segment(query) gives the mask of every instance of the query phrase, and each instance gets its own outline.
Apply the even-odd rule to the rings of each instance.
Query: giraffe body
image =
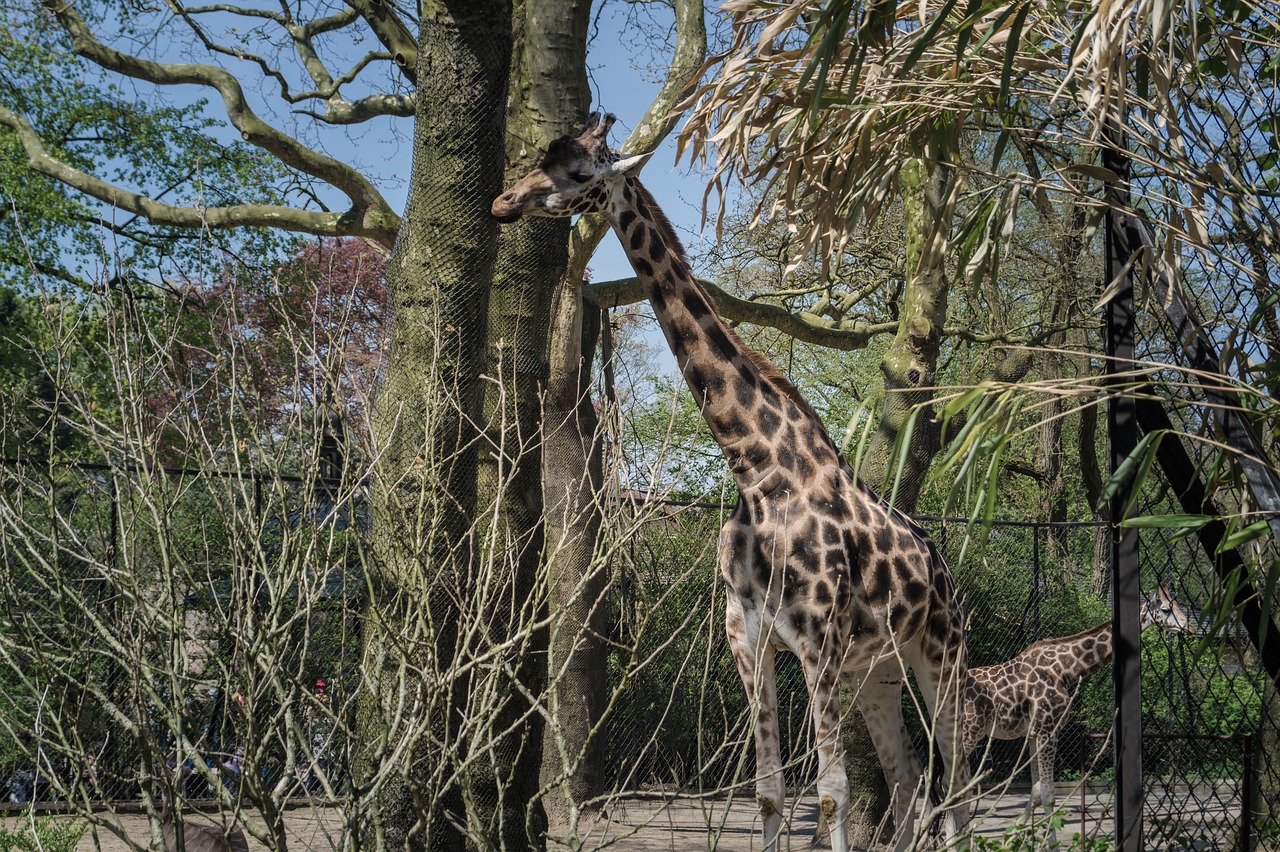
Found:
[[[1055,804],[1054,775],[1057,739],[1084,678],[1100,669],[1113,654],[1112,622],[1108,621],[1074,635],[1037,641],[1011,660],[995,665],[969,668],[964,695],[963,753],[969,755],[986,738],[1009,740],[1026,738],[1032,778],[1032,791],[1022,820],[1029,819],[1038,805],[1051,812]],[[1188,618],[1166,588],[1162,586],[1155,597],[1143,602],[1141,613],[1142,630],[1158,625],[1173,632],[1190,632]]]
[[[644,158],[620,159],[605,140],[613,118],[594,115],[580,134],[553,142],[540,165],[493,202],[492,213],[502,222],[525,215],[562,216],[598,211],[608,217],[641,281],[685,380],[736,480],[740,500],[719,536],[718,561],[727,586],[726,628],[733,656],[755,717],[756,785],[767,849],[777,849],[785,799],[776,695],[775,654],[790,650],[802,663],[814,721],[820,807],[828,815],[833,849],[847,850],[848,789],[840,734],[842,681],[855,691],[893,795],[899,849],[911,842],[911,806],[922,768],[908,737],[900,707],[906,668],[913,670],[933,716],[936,741],[956,784],[967,781],[967,761],[958,758],[961,695],[966,673],[963,621],[949,570],[924,531],[860,483],[813,410],[788,380],[721,321],[705,291],[697,284],[674,230],[633,173]],[[964,806],[947,812],[947,834],[956,836],[968,818]]]

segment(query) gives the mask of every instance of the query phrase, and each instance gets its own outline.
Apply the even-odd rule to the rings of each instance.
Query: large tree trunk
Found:
[[[548,431],[545,444],[546,494],[549,530],[548,593],[556,608],[548,657],[554,718],[545,735],[541,783],[552,792],[545,803],[552,824],[571,825],[581,809],[605,792],[602,715],[608,692],[605,596],[608,577],[598,559],[597,547],[602,517],[603,478],[599,423],[590,394],[591,354],[600,329],[599,310],[584,306],[580,286],[566,282],[558,291],[553,338],[552,376],[546,403]]]
[[[477,516],[477,424],[481,423],[489,301],[497,243],[497,227],[488,206],[502,188],[504,123],[511,44],[511,0],[458,0],[428,7],[421,20],[416,118],[410,200],[388,271],[391,312],[382,386],[371,414],[371,429],[379,456],[372,483],[372,557],[369,562],[371,598],[365,622],[365,681],[356,724],[364,750],[353,768],[353,787],[370,798],[356,845],[386,849],[462,849],[483,818],[464,788],[474,768],[464,736],[472,674],[462,675],[455,664],[474,639],[465,631],[482,564]]]
[[[574,834],[572,822],[597,804],[609,785],[605,771],[606,720],[602,718],[608,695],[605,610],[608,576],[599,559],[603,490],[602,436],[590,391],[592,360],[601,322],[599,306],[583,300],[582,285],[590,257],[609,228],[602,216],[583,216],[572,231],[568,267],[556,292],[553,311],[550,373],[545,404],[544,485],[547,531],[547,593],[553,615],[548,660],[551,676],[547,697],[556,711],[544,737],[541,783],[550,792],[546,804],[549,818]],[[675,0],[676,47],[663,86],[622,147],[628,153],[652,151],[673,128],[677,117],[676,104],[702,65],[707,48],[702,0]],[[586,32],[588,3],[575,3],[557,12],[562,32]]]
[[[908,446],[897,446],[914,408],[930,399],[947,306],[948,285],[943,266],[952,210],[952,175],[948,168],[934,161],[914,160],[905,165],[899,179],[904,202],[905,249],[905,277],[898,332],[882,360],[886,396],[878,428],[867,450],[860,473],[862,479],[887,496],[894,494],[896,506],[909,513],[914,511],[929,464],[938,450],[938,438],[928,416],[917,415]],[[847,701],[843,736],[852,796],[850,839],[857,845],[871,845],[883,820],[886,830],[893,826],[883,817],[891,811],[890,793],[867,727],[851,701]],[[826,826],[819,824],[818,837],[825,837]],[[903,459],[900,478],[896,479],[899,457]]]
[[[549,331],[563,332],[563,297],[552,300],[565,276],[568,259],[570,223],[567,219],[526,219],[504,229],[499,252],[491,315],[492,362],[503,364],[501,390],[491,395],[490,423],[498,416],[521,440],[505,443],[521,450],[508,460],[509,472],[494,464],[490,477],[496,482],[504,475],[510,477],[509,497],[499,513],[519,556],[516,602],[532,599],[544,552],[548,558],[546,584],[536,589],[538,599],[551,604],[551,628],[536,636],[538,657],[525,660],[524,685],[534,694],[542,693],[549,665],[552,678],[558,677],[568,639],[560,629],[566,600],[562,592],[565,499],[558,480],[549,480],[545,490],[547,527],[544,531],[543,452],[548,470],[572,471],[589,488],[590,453],[573,445],[579,433],[571,408],[565,408],[565,368],[560,350],[548,363]],[[551,141],[583,123],[591,100],[585,63],[590,3],[586,0],[517,0],[507,128],[507,184],[529,171]],[[528,729],[516,728],[528,741],[504,760],[505,785],[520,792],[504,800],[521,808],[538,794],[543,751],[555,765],[560,752],[544,747],[543,717],[513,694],[499,729],[508,729],[521,713],[528,714]],[[548,747],[553,745],[556,726],[588,714],[583,697],[562,696],[548,731]],[[534,801],[529,828],[545,834],[547,816],[543,800]],[[574,519],[573,529],[594,545],[593,515]],[[561,818],[558,796],[547,800],[553,819]],[[590,660],[598,669],[603,677],[603,661]],[[575,363],[571,384],[578,385]]]
[[[905,253],[904,282],[897,332],[883,358],[881,368],[884,377],[885,399],[877,431],[873,436],[860,472],[863,480],[887,497],[894,493],[896,506],[909,513],[914,511],[926,473],[938,447],[938,437],[926,410],[916,415],[909,446],[899,446],[913,413],[930,401],[947,306],[948,285],[943,264],[954,200],[951,169],[932,160],[911,160],[902,169],[899,180],[904,206]]]

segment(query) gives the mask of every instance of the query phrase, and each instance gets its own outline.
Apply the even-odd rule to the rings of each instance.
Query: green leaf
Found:
[[[1270,533],[1270,523],[1265,520],[1259,520],[1223,538],[1217,550],[1218,554],[1233,549]]]
[[[955,416],[964,409],[968,408],[970,404],[987,393],[993,385],[988,380],[961,395],[949,401],[944,408],[943,416],[944,422]]]
[[[899,433],[894,450],[898,460],[894,476],[893,484],[889,501],[890,506],[896,505],[896,498],[904,468],[908,449],[911,445],[911,441],[920,409],[912,409],[912,411],[903,430]]]
[[[1031,3],[1023,3],[1011,26],[1008,42],[1006,44],[997,107],[1001,109],[1007,100],[1011,82],[1013,62],[1020,39],[1021,31],[1032,5]]]
[[[1166,514],[1164,515],[1152,515],[1129,518],[1121,522],[1121,527],[1144,529],[1166,529],[1175,528],[1196,530],[1217,519],[1213,516],[1194,514]]]
[[[1113,183],[1117,182],[1121,179],[1114,171],[1099,165],[1087,163],[1075,163],[1066,167],[1066,171],[1074,172],[1106,182]]]
[[[1199,62],[1199,69],[1202,74],[1214,77],[1220,80],[1224,79],[1228,76],[1229,72],[1228,64],[1224,56],[1210,56],[1203,59]]]
[[[902,63],[898,73],[905,75],[909,73],[926,50],[935,44],[935,37],[958,0],[946,0],[937,12],[934,18],[925,29],[916,33],[912,49]]]
[[[1132,495],[1131,500],[1136,499],[1136,495],[1154,458],[1156,450],[1167,432],[1160,430],[1146,433],[1104,485],[1096,508],[1100,511],[1104,511],[1109,501],[1119,493],[1122,488],[1129,488]]]

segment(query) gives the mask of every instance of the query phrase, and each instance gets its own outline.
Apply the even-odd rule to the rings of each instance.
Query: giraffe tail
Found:
[[[932,759],[929,764],[928,795],[930,805],[935,815],[926,830],[930,836],[936,837],[941,835],[943,815],[942,806],[946,800],[947,788],[945,781],[946,771],[941,750],[937,743],[935,738],[930,736],[930,746],[932,750]]]

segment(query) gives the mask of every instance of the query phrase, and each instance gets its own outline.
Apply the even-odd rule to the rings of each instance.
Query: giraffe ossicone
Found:
[[[966,679],[964,623],[951,574],[936,547],[920,527],[860,483],[811,406],[773,365],[749,348],[722,319],[695,278],[673,227],[634,174],[647,156],[625,158],[609,148],[606,138],[614,117],[593,114],[580,133],[553,141],[538,166],[492,202],[492,214],[503,223],[525,216],[566,216],[597,211],[610,221],[644,289],[684,378],[735,478],[740,500],[719,536],[718,561],[726,583],[728,640],[754,715],[757,793],[767,849],[778,849],[785,799],[775,681],[775,652],[786,649],[799,657],[809,694],[818,762],[817,791],[822,812],[832,814],[830,840],[836,852],[846,851],[849,796],[841,735],[841,680],[855,692],[892,792],[899,850],[911,843],[913,803],[923,775],[902,714],[902,690],[908,667],[915,675],[933,719],[931,729],[954,793],[943,821],[948,837],[957,837],[967,822],[967,763],[960,750],[961,695]]]

